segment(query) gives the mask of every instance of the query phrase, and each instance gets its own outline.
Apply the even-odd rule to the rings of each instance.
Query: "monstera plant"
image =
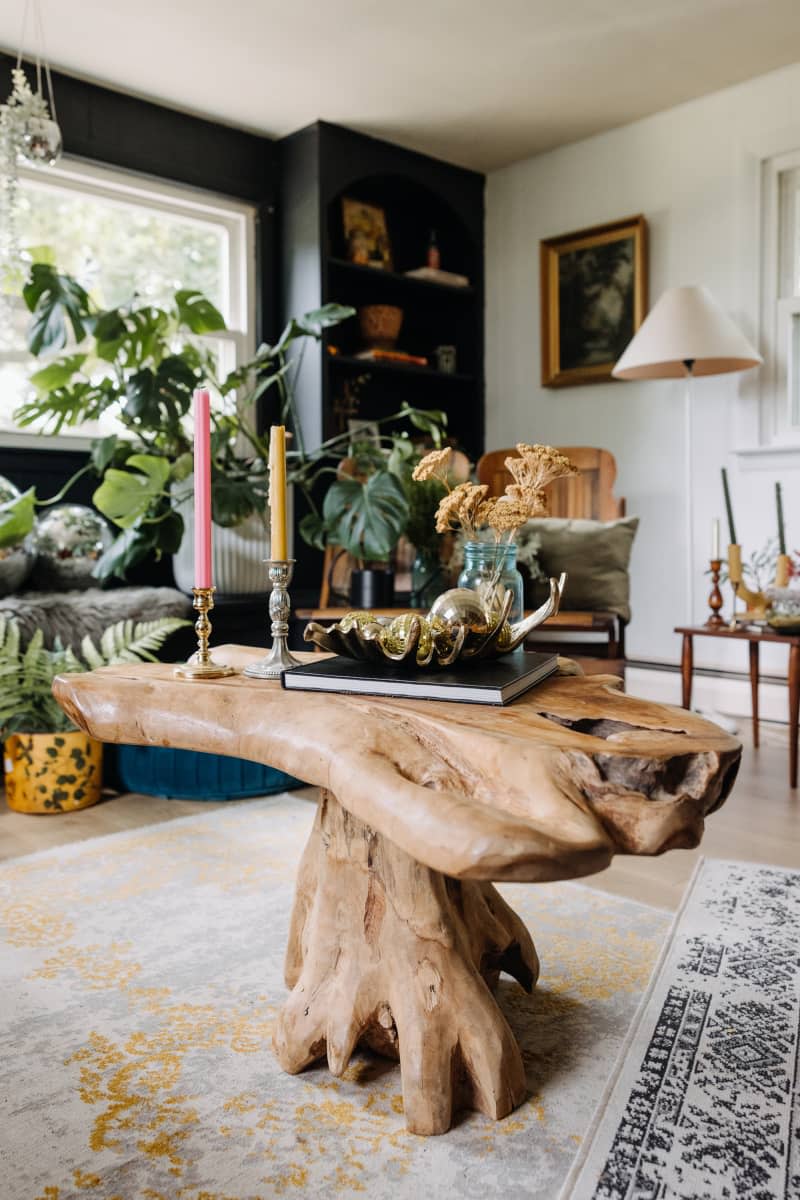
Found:
[[[221,378],[210,342],[203,337],[226,330],[223,316],[199,291],[179,289],[166,307],[137,303],[101,309],[76,279],[62,273],[51,262],[35,262],[22,292],[31,315],[27,346],[35,356],[48,355],[49,361],[29,378],[36,394],[20,406],[15,415],[17,423],[51,433],[113,413],[122,430],[93,441],[88,468],[103,476],[93,498],[98,509],[116,525],[120,533],[98,563],[97,577],[124,576],[127,569],[149,555],[177,552],[183,535],[183,521],[176,498],[192,469],[192,432],[188,417],[195,387],[210,386],[220,399],[212,412],[212,518],[219,526],[237,526],[253,513],[264,511],[267,483],[268,440],[254,425],[255,402],[270,388],[278,389],[280,418],[295,428],[299,444],[295,454],[304,454],[299,428],[293,420],[292,377],[297,365],[289,353],[294,343],[321,339],[323,332],[355,312],[333,303],[289,321],[275,345],[261,345],[252,359]]]
[[[301,537],[316,548],[336,542],[363,562],[386,562],[408,520],[407,477],[414,448],[408,429],[438,446],[447,420],[444,414],[405,405],[377,422],[378,436],[372,446],[353,446],[350,433],[339,434],[307,450],[294,406],[293,384],[304,345],[355,313],[352,308],[331,303],[289,321],[275,344],[262,344],[252,359],[221,378],[207,335],[225,331],[224,318],[199,291],[179,289],[166,307],[135,303],[101,309],[77,280],[60,272],[51,261],[34,262],[22,295],[31,314],[27,343],[34,356],[48,355],[48,362],[29,378],[35,392],[14,414],[18,423],[52,433],[114,413],[121,430],[93,441],[87,468],[103,476],[93,498],[97,508],[117,526],[119,534],[100,560],[95,573],[101,579],[119,575],[150,554],[177,553],[185,530],[180,508],[191,488],[185,483],[192,470],[192,432],[188,417],[194,388],[209,384],[219,397],[212,409],[212,516],[216,525],[238,527],[253,513],[264,513],[268,480],[268,433],[255,426],[255,402],[271,387],[277,391],[279,417],[294,433],[286,478],[304,495],[306,512],[300,524]],[[13,521],[30,519],[27,503],[14,511]],[[0,540],[7,518],[0,508]]]

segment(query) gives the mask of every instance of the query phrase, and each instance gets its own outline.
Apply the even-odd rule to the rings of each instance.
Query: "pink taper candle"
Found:
[[[195,588],[212,588],[211,527],[211,464],[210,441],[210,397],[207,389],[197,389],[194,393],[193,413],[194,421],[194,538]]]

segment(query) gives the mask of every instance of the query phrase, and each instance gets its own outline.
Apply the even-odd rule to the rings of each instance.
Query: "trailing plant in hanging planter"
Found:
[[[55,164],[61,152],[61,135],[56,122],[52,119],[49,106],[40,88],[34,93],[23,69],[19,65],[11,71],[12,90],[6,101],[0,105],[0,294],[8,295],[19,290],[24,277],[17,234],[18,174],[19,159],[25,159],[34,163]]]

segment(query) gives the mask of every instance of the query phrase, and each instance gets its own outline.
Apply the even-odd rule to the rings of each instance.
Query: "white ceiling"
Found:
[[[258,132],[279,137],[322,117],[485,171],[626,122],[800,59],[800,0],[327,0],[93,0],[41,0],[49,56],[54,66],[110,86]],[[0,44],[9,51],[17,48],[25,0],[1,0]]]

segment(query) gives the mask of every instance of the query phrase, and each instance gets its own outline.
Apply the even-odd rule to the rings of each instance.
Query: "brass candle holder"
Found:
[[[193,605],[198,614],[195,626],[198,642],[198,649],[187,661],[174,669],[174,675],[178,678],[194,680],[219,678],[235,674],[234,668],[214,662],[210,655],[209,642],[212,627],[208,614],[214,607],[214,587],[202,588],[193,587],[194,596]]]
[[[272,586],[269,602],[269,613],[271,620],[272,648],[266,657],[244,667],[244,674],[250,677],[261,678],[279,678],[284,671],[300,665],[301,660],[292,655],[288,648],[289,618],[291,609],[288,586],[291,581],[295,560],[266,560],[269,576]]]
[[[742,619],[745,624],[755,621],[764,621],[767,617],[771,603],[768,595],[762,591],[753,591],[745,585],[743,575],[741,545],[732,543],[728,548],[728,570],[729,580],[733,590],[733,608],[730,629],[735,629]],[[779,554],[776,565],[775,587],[784,587],[788,584],[790,576],[790,557],[785,554]],[[736,609],[737,598],[743,601],[746,606],[745,611],[737,614]]]
[[[712,588],[708,600],[708,604],[712,611],[710,616],[705,623],[708,628],[719,628],[725,624],[720,612],[723,605],[723,598],[719,586],[720,571],[722,563],[721,559],[715,558],[710,561]]]

